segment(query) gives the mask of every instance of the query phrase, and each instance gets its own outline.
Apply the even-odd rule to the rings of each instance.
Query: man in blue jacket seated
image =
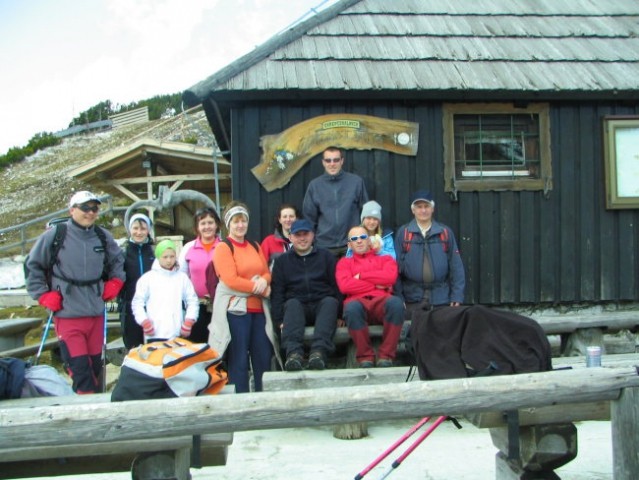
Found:
[[[395,294],[404,300],[409,317],[416,308],[429,308],[433,306],[459,306],[464,301],[465,277],[464,268],[454,234],[449,227],[434,220],[435,201],[429,191],[419,190],[411,196],[411,210],[415,218],[397,230],[395,238],[395,247],[399,272],[399,276],[395,286]]]
[[[333,352],[335,348],[332,340],[335,332],[341,297],[335,279],[336,258],[329,250],[315,246],[313,227],[307,219],[299,219],[292,224],[290,234],[292,248],[277,258],[273,265],[271,289],[271,310],[274,322],[282,327],[282,345],[286,353],[285,371],[301,371],[304,366],[304,331],[306,326],[314,325],[314,331],[311,343],[308,369],[321,370],[326,366],[327,355]]]

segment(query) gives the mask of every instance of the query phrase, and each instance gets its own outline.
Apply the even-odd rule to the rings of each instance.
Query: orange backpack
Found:
[[[155,398],[168,396],[159,392],[167,392],[173,396],[193,396],[206,394],[211,395],[219,393],[228,381],[227,374],[221,367],[221,356],[207,344],[201,343],[193,343],[180,337],[172,340],[152,342],[132,349],[125,358],[122,366],[120,378],[112,396],[112,400],[125,400],[140,399],[141,383],[140,379],[143,375],[148,383],[161,383],[162,387],[157,390],[158,394],[154,394],[155,390],[151,389],[141,398]],[[131,397],[130,391],[133,386],[138,386],[135,398]]]

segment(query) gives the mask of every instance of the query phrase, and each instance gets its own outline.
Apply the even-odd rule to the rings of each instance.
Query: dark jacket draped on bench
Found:
[[[544,331],[537,322],[527,317],[511,312],[492,309],[479,305],[455,307],[443,307],[417,312],[413,318],[411,329],[411,337],[421,380],[457,378],[489,373],[496,374],[527,373],[552,370],[551,348]]]

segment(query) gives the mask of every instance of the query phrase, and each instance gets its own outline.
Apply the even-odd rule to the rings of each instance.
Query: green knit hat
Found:
[[[155,256],[156,258],[160,258],[164,252],[165,250],[170,249],[176,252],[176,247],[174,243],[174,242],[169,239],[165,239],[165,240],[160,241],[157,245],[155,249]]]

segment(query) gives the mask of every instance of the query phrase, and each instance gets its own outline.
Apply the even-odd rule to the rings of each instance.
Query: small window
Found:
[[[544,190],[547,194],[552,185],[550,155],[548,104],[534,104],[520,109],[507,104],[444,104],[445,164],[445,189],[455,195],[459,191],[516,190]]]

